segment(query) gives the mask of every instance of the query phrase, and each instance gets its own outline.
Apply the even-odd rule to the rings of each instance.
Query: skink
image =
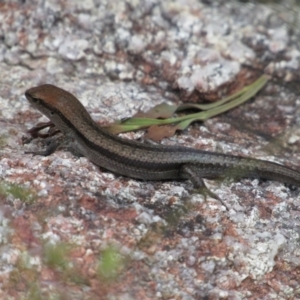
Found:
[[[216,178],[229,177],[240,178],[245,177],[275,180],[295,186],[300,186],[300,172],[274,162],[199,150],[187,147],[182,147],[146,144],[121,138],[111,134],[97,125],[84,107],[74,95],[53,85],[47,84],[28,89],[24,94],[32,105],[50,119],[53,123],[64,135],[64,143],[87,158],[95,164],[115,173],[134,178],[146,180],[190,179],[196,188],[208,193],[202,178]]]

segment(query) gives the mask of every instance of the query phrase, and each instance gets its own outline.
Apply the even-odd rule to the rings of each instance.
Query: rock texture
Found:
[[[44,83],[51,83],[70,91],[79,98],[99,124],[130,116],[139,110],[146,110],[162,102],[189,102],[214,101],[242,87],[260,74],[267,73],[272,79],[261,93],[248,103],[214,119],[192,125],[188,130],[162,143],[179,144],[202,149],[271,160],[299,169],[300,123],[299,74],[299,29],[294,21],[299,17],[292,1],[285,1],[285,7],[226,1],[171,0],[81,1],[59,0],[1,1],[0,6],[0,227],[0,299],[293,299],[299,299],[300,255],[299,249],[300,199],[299,192],[291,190],[279,183],[246,179],[238,182],[207,181],[207,185],[220,197],[226,206],[211,198],[206,201],[194,191],[190,182],[143,182],[115,175],[99,169],[85,158],[79,158],[66,151],[59,151],[47,157],[33,156],[23,152],[39,146],[38,142],[22,146],[22,138],[33,125],[47,119],[30,107],[24,96],[25,89]],[[128,133],[124,137],[138,140],[142,133]]]

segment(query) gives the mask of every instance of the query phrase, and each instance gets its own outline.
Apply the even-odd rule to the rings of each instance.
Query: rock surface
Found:
[[[223,1],[174,0],[78,1],[61,0],[33,1],[1,1],[0,6],[0,162],[0,299],[287,299],[299,299],[300,255],[299,249],[300,195],[277,182],[244,179],[238,182],[206,181],[211,190],[219,195],[227,209],[220,202],[210,198],[205,202],[202,196],[194,192],[190,182],[143,182],[115,175],[98,168],[85,158],[79,158],[66,151],[59,151],[46,158],[23,153],[38,144],[22,145],[22,138],[33,125],[47,119],[30,107],[24,95],[26,89],[44,83],[56,84],[76,95],[99,124],[131,116],[138,110],[146,110],[160,103],[214,101],[242,87],[252,78],[262,73],[268,73],[272,79],[260,94],[244,105],[202,124],[196,123],[182,133],[162,142],[171,145],[179,144],[201,149],[271,160],[299,169],[300,124],[299,72],[299,28],[291,25],[297,10],[279,10],[274,6]],[[137,139],[142,133],[128,133],[123,137]],[[287,8],[293,1],[285,1]]]

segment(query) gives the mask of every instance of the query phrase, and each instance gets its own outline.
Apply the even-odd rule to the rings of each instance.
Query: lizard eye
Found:
[[[41,101],[39,99],[35,97],[31,97],[32,102],[34,103],[38,103]]]
[[[25,94],[26,97],[30,102],[35,103],[39,103],[40,100],[36,97],[30,94],[30,92],[26,91]]]

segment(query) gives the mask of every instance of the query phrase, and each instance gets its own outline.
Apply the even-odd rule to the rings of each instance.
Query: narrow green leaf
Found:
[[[178,107],[177,110],[178,111],[189,108],[193,108],[202,109],[203,111],[196,113],[185,115],[180,117],[164,119],[144,118],[129,118],[124,121],[116,123],[106,128],[107,130],[113,133],[117,133],[124,132],[146,128],[152,125],[157,125],[176,124],[177,122],[178,129],[185,129],[191,123],[195,121],[203,121],[229,110],[242,104],[254,96],[258,91],[262,89],[269,79],[266,75],[262,75],[260,78],[250,85],[245,87],[240,91],[215,103],[209,104],[184,104]],[[175,106],[171,105],[171,109],[175,109]]]
[[[133,117],[137,118],[141,117],[139,116],[141,115],[146,118],[153,118],[157,119],[158,118],[162,118],[164,119],[169,118],[175,113],[178,108],[178,105],[165,103],[161,103],[161,104],[155,106],[145,113],[138,113]]]

